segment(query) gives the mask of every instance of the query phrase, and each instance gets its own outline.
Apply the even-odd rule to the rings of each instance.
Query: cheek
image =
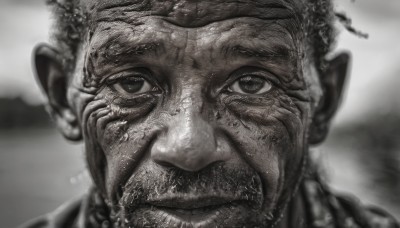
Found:
[[[156,127],[150,124],[145,120],[136,125],[138,118],[145,118],[154,106],[153,99],[149,99],[140,105],[130,106],[117,105],[115,100],[107,97],[102,97],[98,96],[85,107],[82,116],[87,157],[89,168],[96,184],[107,195],[109,199],[114,200],[121,191],[120,186],[123,186],[125,181],[129,178],[148,145],[152,136],[150,126]]]
[[[263,178],[267,196],[266,197],[266,205],[275,205],[276,201],[288,179],[292,179],[298,169],[294,168],[300,166],[304,152],[303,146],[304,142],[304,129],[303,110],[287,96],[283,94],[276,93],[274,97],[278,97],[280,99],[264,98],[248,101],[240,100],[227,103],[229,119],[225,120],[230,127],[228,130],[240,152],[245,159]]]
[[[108,197],[115,202],[122,196],[123,189],[122,188],[132,175],[139,164],[139,162],[143,161],[143,157],[149,154],[148,151],[151,143],[156,135],[155,126],[152,126],[146,122],[138,124],[131,124],[127,127],[127,120],[118,120],[108,125],[104,131],[104,136],[105,140],[101,142],[104,153],[107,161],[106,185]]]

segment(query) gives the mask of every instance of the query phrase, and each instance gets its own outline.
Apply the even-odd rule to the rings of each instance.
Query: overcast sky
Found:
[[[339,0],[335,3],[337,11],[346,12],[353,20],[353,25],[358,29],[370,34],[369,40],[363,40],[343,30],[339,38],[338,49],[351,51],[353,56],[352,76],[348,87],[345,102],[335,122],[344,124],[364,116],[368,115],[395,107],[400,108],[400,0],[387,0],[383,1],[373,0],[360,0],[353,2],[349,0]],[[44,4],[44,0],[0,0],[0,96],[21,96],[29,102],[37,103],[43,99],[34,81],[31,71],[31,52],[36,43],[47,41],[50,24],[49,15]]]

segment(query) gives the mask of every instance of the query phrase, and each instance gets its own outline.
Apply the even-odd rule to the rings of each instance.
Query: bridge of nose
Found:
[[[160,164],[166,164],[180,168],[189,171],[198,171],[211,164],[220,161],[226,160],[226,153],[220,153],[217,147],[216,125],[212,123],[213,120],[209,118],[212,106],[206,102],[206,96],[200,82],[191,81],[192,83],[183,82],[183,87],[181,91],[175,94],[175,98],[176,102],[172,110],[177,110],[175,114],[170,116],[168,123],[164,123],[165,129],[156,140],[151,151],[151,155],[154,161]]]

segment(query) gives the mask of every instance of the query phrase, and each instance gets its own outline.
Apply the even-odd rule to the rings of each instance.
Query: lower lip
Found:
[[[188,227],[206,227],[211,225],[221,216],[229,216],[233,210],[238,209],[238,206],[231,204],[225,204],[195,209],[182,209],[162,207],[153,206],[153,209],[155,209],[156,213],[160,213],[164,217],[165,221],[169,226]]]

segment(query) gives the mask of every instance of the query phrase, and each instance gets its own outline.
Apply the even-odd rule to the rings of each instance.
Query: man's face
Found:
[[[271,226],[276,220],[299,181],[307,148],[307,137],[312,107],[311,81],[316,81],[316,77],[305,63],[304,55],[305,43],[301,29],[301,21],[295,17],[301,9],[301,1],[264,1],[260,2],[220,1],[96,1],[88,0],[82,2],[89,15],[89,34],[81,49],[73,79],[68,89],[69,104],[74,107],[83,131],[89,167],[95,183],[111,208],[114,219],[121,227],[157,226],[162,227],[212,227]]]

